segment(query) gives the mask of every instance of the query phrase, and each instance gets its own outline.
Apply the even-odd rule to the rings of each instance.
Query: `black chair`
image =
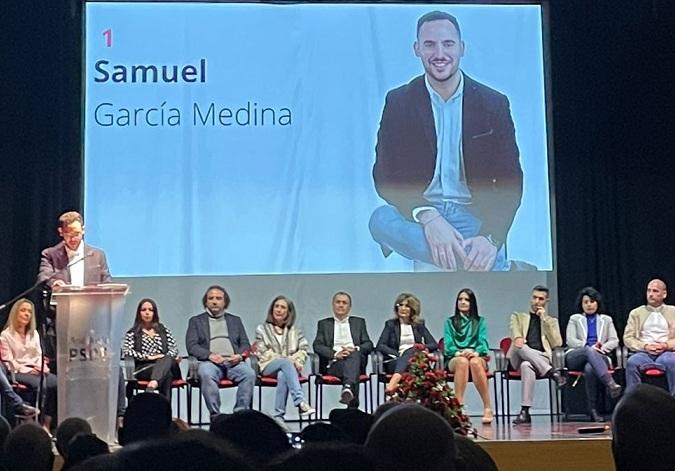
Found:
[[[126,396],[128,400],[140,391],[141,392],[146,390],[149,382],[148,380],[139,380],[135,378],[135,360],[130,356],[124,357],[124,369],[126,388]],[[178,378],[173,380],[172,380],[169,400],[172,404],[173,391],[176,391],[177,418],[181,418],[181,397],[180,392],[184,389],[186,389],[187,381],[182,378]],[[180,357],[179,360],[185,359],[187,357]]]
[[[567,421],[569,419],[570,411],[572,408],[571,402],[572,390],[578,386],[580,382],[585,380],[583,371],[571,370],[565,367],[564,373],[568,378],[567,384],[560,390],[561,396],[561,401],[563,412],[563,420]],[[613,357],[610,356],[609,374],[613,376],[617,375],[625,369],[625,358],[623,350],[620,348],[616,348],[613,353]],[[564,352],[563,354],[562,361],[564,365]],[[584,411],[586,406],[584,404]]]
[[[198,414],[198,419],[196,422],[192,420],[193,416],[192,412],[193,396],[194,389],[200,390],[200,382],[198,372],[199,361],[194,357],[190,356],[188,359],[188,374],[186,379],[187,387],[187,412],[188,418],[187,423],[191,426],[202,426],[209,425],[211,421],[207,422],[202,420],[203,412],[203,399],[198,390],[197,393],[199,396]],[[225,378],[218,381],[218,386],[219,390],[236,388],[237,384],[233,381]]]
[[[253,355],[250,357],[251,365],[256,374],[256,386],[258,390],[258,411],[262,412],[262,400],[263,388],[276,388],[278,385],[278,381],[276,377],[262,375],[257,358]],[[311,404],[311,388],[309,378],[299,374],[299,381],[301,385],[307,385],[307,402]],[[303,418],[298,407],[298,421],[302,430],[303,425]],[[307,418],[308,422],[311,422],[311,416]],[[286,420],[287,422],[291,422],[293,420]]]
[[[508,420],[511,416],[510,399],[510,381],[519,381],[522,379],[519,371],[515,371],[510,367],[510,363],[506,357],[512,341],[510,337],[505,337],[500,342],[500,349],[503,355],[497,365],[497,370],[500,374],[500,388],[501,392],[500,397],[501,406],[503,413],[502,417]],[[560,415],[560,400],[558,388],[554,383],[554,380],[545,376],[537,376],[537,380],[548,380],[550,412],[549,414],[551,421]],[[552,353],[552,367],[564,371],[564,350],[560,347],[555,347]],[[506,391],[506,400],[504,393]]]
[[[314,377],[315,391],[315,396],[317,400],[317,412],[318,420],[324,420],[323,415],[323,386],[338,386],[342,387],[343,383],[341,379],[335,376],[327,374],[321,374],[320,369],[319,356],[314,353],[310,353],[312,369],[312,376]],[[364,404],[366,412],[372,413],[374,409],[373,402],[373,397],[371,376],[366,373],[362,373],[359,377],[359,385],[362,385],[365,398]]]
[[[497,374],[500,370],[499,367],[503,367],[505,359],[505,354],[499,349],[490,349],[492,355],[486,358],[488,366],[492,356],[494,356],[496,368],[486,370],[486,374],[488,381],[492,380],[493,384],[494,404],[495,409],[494,412],[495,417],[499,417],[500,411],[497,387]],[[447,370],[448,364],[450,359],[444,357],[444,339],[440,339],[438,343],[438,350],[436,353],[439,359],[439,365],[446,373],[447,380],[454,383],[455,374]],[[469,382],[473,382],[470,370],[469,372]]]

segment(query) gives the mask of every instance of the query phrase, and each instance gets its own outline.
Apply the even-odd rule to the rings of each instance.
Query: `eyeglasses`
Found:
[[[63,232],[62,235],[63,238],[71,239],[81,237],[83,234],[83,232]]]
[[[406,303],[397,303],[396,306],[398,308],[402,307],[406,307],[410,308],[410,306]]]

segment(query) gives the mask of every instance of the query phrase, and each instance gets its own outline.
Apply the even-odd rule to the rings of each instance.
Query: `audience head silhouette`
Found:
[[[137,441],[163,437],[168,435],[170,430],[172,419],[172,415],[171,406],[167,398],[159,394],[149,393],[140,393],[131,399],[124,415],[123,426],[119,433],[119,440],[121,445],[127,445]]]
[[[308,444],[300,450],[289,454],[281,461],[268,467],[272,471],[320,470],[325,471],[371,471],[375,469],[374,464],[362,446],[346,443],[325,443]]]
[[[210,430],[215,436],[224,439],[233,445],[239,452],[256,465],[264,465],[292,448],[286,432],[270,417],[260,412],[252,410],[245,410],[229,414],[219,414],[212,418]]]
[[[108,455],[95,457],[85,461],[73,469],[73,471],[146,471],[150,469],[156,469],[164,471],[183,471],[187,470],[204,471],[252,471],[257,468],[251,467],[228,443],[215,437],[203,430],[191,430],[166,438],[137,442],[127,446],[115,453]]]
[[[92,431],[90,424],[84,419],[77,417],[71,417],[66,419],[58,425],[56,432],[56,448],[60,455],[65,459],[67,458],[67,448],[69,443],[74,436],[78,434],[90,434]]]
[[[69,442],[67,446],[67,452],[62,471],[67,470],[88,459],[100,455],[105,455],[110,452],[107,443],[102,440],[93,434],[79,433],[74,436]]]
[[[5,468],[9,471],[23,471],[27,470],[36,471],[51,471],[53,463],[54,457],[52,450],[52,442],[46,431],[41,427],[33,423],[24,423],[15,428],[9,435],[5,443]]]
[[[398,469],[418,469],[423,463],[426,470],[454,471],[456,453],[454,439],[454,433],[448,422],[439,415],[417,404],[403,404],[385,413],[372,427],[365,444],[367,451],[379,469],[385,470]]]
[[[333,409],[330,413],[329,417],[330,423],[336,426],[346,434],[351,442],[360,445],[364,444],[374,420],[372,415],[357,409],[349,408],[347,409]]]
[[[612,445],[612,451],[617,471],[632,471],[640,469],[647,469],[651,471],[672,470],[675,459],[675,450],[672,445],[673,424],[675,423],[675,399],[669,393],[662,389],[648,384],[639,384],[624,395],[615,408],[612,423],[613,440]]]
[[[344,443],[349,442],[349,438],[344,431],[332,424],[320,422],[309,424],[301,431],[301,437],[306,444],[315,443],[322,443],[331,442]]]

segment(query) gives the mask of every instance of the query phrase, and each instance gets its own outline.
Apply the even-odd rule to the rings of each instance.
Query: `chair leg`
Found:
[[[178,418],[181,418],[181,388],[177,388],[176,393],[176,398],[177,410]]]
[[[561,407],[561,411],[564,406],[564,411],[562,411],[563,419],[565,422],[569,420],[569,407],[567,407],[566,390],[566,386],[562,388],[561,389],[560,393]]]
[[[510,386],[509,379],[508,377],[503,379],[504,380],[503,385],[505,389],[506,393],[503,397],[506,414],[507,420],[510,420],[511,415],[510,402]],[[503,391],[502,394],[504,394]]]
[[[202,406],[203,408],[202,401],[203,403],[202,399],[201,394],[200,392],[198,402],[199,404],[198,411],[198,425],[200,425],[201,427],[202,421],[202,417],[203,413]]]
[[[493,376],[493,384],[494,394],[495,414],[498,418],[500,414],[499,415],[500,410],[499,405],[497,393],[497,383],[496,376]]]
[[[189,383],[187,386],[186,394],[187,404],[187,422],[189,426],[192,426],[192,387]]]
[[[311,385],[309,379],[307,382],[307,401],[310,405],[312,404]],[[307,420],[308,424],[311,424],[313,419],[312,419],[311,415],[307,417]],[[316,411],[314,415],[316,418]],[[302,429],[302,423],[301,425],[301,431]]]
[[[368,388],[368,382],[364,382],[363,384],[364,394],[365,403],[364,404],[364,411],[368,413],[369,412],[370,404],[369,402],[370,400]]]
[[[377,380],[376,391],[376,403],[378,407],[381,405],[380,398],[380,389],[381,383],[379,380],[379,376]]]
[[[315,378],[315,393],[317,404],[317,416],[320,421],[324,420],[323,419],[322,397],[320,390],[320,385],[317,381],[317,378]]]

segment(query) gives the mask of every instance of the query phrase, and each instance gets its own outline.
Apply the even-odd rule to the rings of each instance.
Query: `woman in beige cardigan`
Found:
[[[277,378],[277,383],[274,413],[275,418],[282,419],[285,413],[288,394],[290,392],[294,405],[300,409],[300,413],[304,418],[316,412],[305,400],[299,380],[299,376],[308,355],[309,344],[298,327],[294,326],[296,317],[294,304],[284,296],[277,296],[270,305],[265,323],[256,328],[255,354],[258,358],[260,370],[263,376],[272,376]]]

